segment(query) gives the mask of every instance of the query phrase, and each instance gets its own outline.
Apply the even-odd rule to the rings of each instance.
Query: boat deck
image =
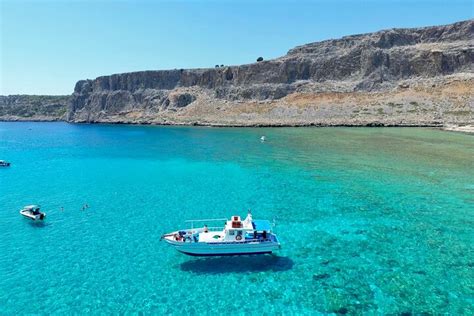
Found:
[[[225,235],[222,231],[218,232],[219,231],[210,231],[208,232],[203,232],[199,233],[198,238],[199,242],[214,242],[223,240]]]

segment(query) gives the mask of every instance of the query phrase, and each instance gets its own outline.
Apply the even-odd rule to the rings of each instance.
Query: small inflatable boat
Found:
[[[10,162],[4,161],[5,160],[0,160],[0,167],[8,167],[10,166]]]
[[[27,205],[29,206],[25,206],[21,211],[20,209],[20,214],[25,217],[32,220],[37,221],[44,220],[46,216],[46,213],[40,211],[40,207],[37,205]]]

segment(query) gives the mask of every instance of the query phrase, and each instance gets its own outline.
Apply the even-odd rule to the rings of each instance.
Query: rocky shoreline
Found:
[[[448,131],[459,132],[469,134],[474,134],[474,125],[466,125],[464,126],[446,126],[442,128],[443,130]]]
[[[474,124],[474,51],[472,37],[474,33],[474,19],[448,25],[409,29],[393,29],[307,44],[291,49],[286,55],[276,59],[244,65],[201,69],[182,69],[125,73],[78,81],[71,96],[45,97],[16,96],[0,97],[0,120],[62,120],[75,123],[99,123],[215,126],[416,126],[436,127],[463,126]]]

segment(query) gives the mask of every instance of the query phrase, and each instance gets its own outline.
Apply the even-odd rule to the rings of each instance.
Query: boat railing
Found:
[[[227,221],[227,218],[218,218],[216,219],[205,219],[191,220],[187,220],[184,222],[202,222],[219,221]]]
[[[200,227],[198,228],[194,227],[194,228],[183,229],[179,231],[185,231],[190,232],[193,234],[197,233],[201,233],[204,232],[204,227]],[[219,231],[223,231],[224,227],[224,226],[217,227],[217,226],[215,227],[207,227],[208,231],[211,232]]]
[[[184,221],[187,223],[191,223],[191,228],[194,229],[194,223],[210,222],[217,221],[222,221],[226,222],[228,220],[225,218],[217,218],[215,219],[196,219],[188,220]]]
[[[224,228],[225,227],[208,227],[208,231],[222,231]]]
[[[206,243],[210,244],[217,244],[215,243],[222,244],[235,244],[237,243],[242,244],[256,242],[260,242],[258,243],[265,242],[274,242],[274,240],[270,238],[264,238],[266,239],[261,238],[263,239],[248,239],[240,241],[223,241],[209,242]]]
[[[222,226],[220,227],[207,227],[208,231],[221,231],[225,228]],[[197,232],[204,232],[204,228],[202,227],[198,228],[193,228],[192,230],[196,231]]]

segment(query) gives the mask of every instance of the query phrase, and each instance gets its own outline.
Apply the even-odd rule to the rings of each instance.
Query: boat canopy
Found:
[[[254,230],[259,231],[271,231],[271,226],[272,228],[270,221],[266,220],[254,220],[252,223]]]

